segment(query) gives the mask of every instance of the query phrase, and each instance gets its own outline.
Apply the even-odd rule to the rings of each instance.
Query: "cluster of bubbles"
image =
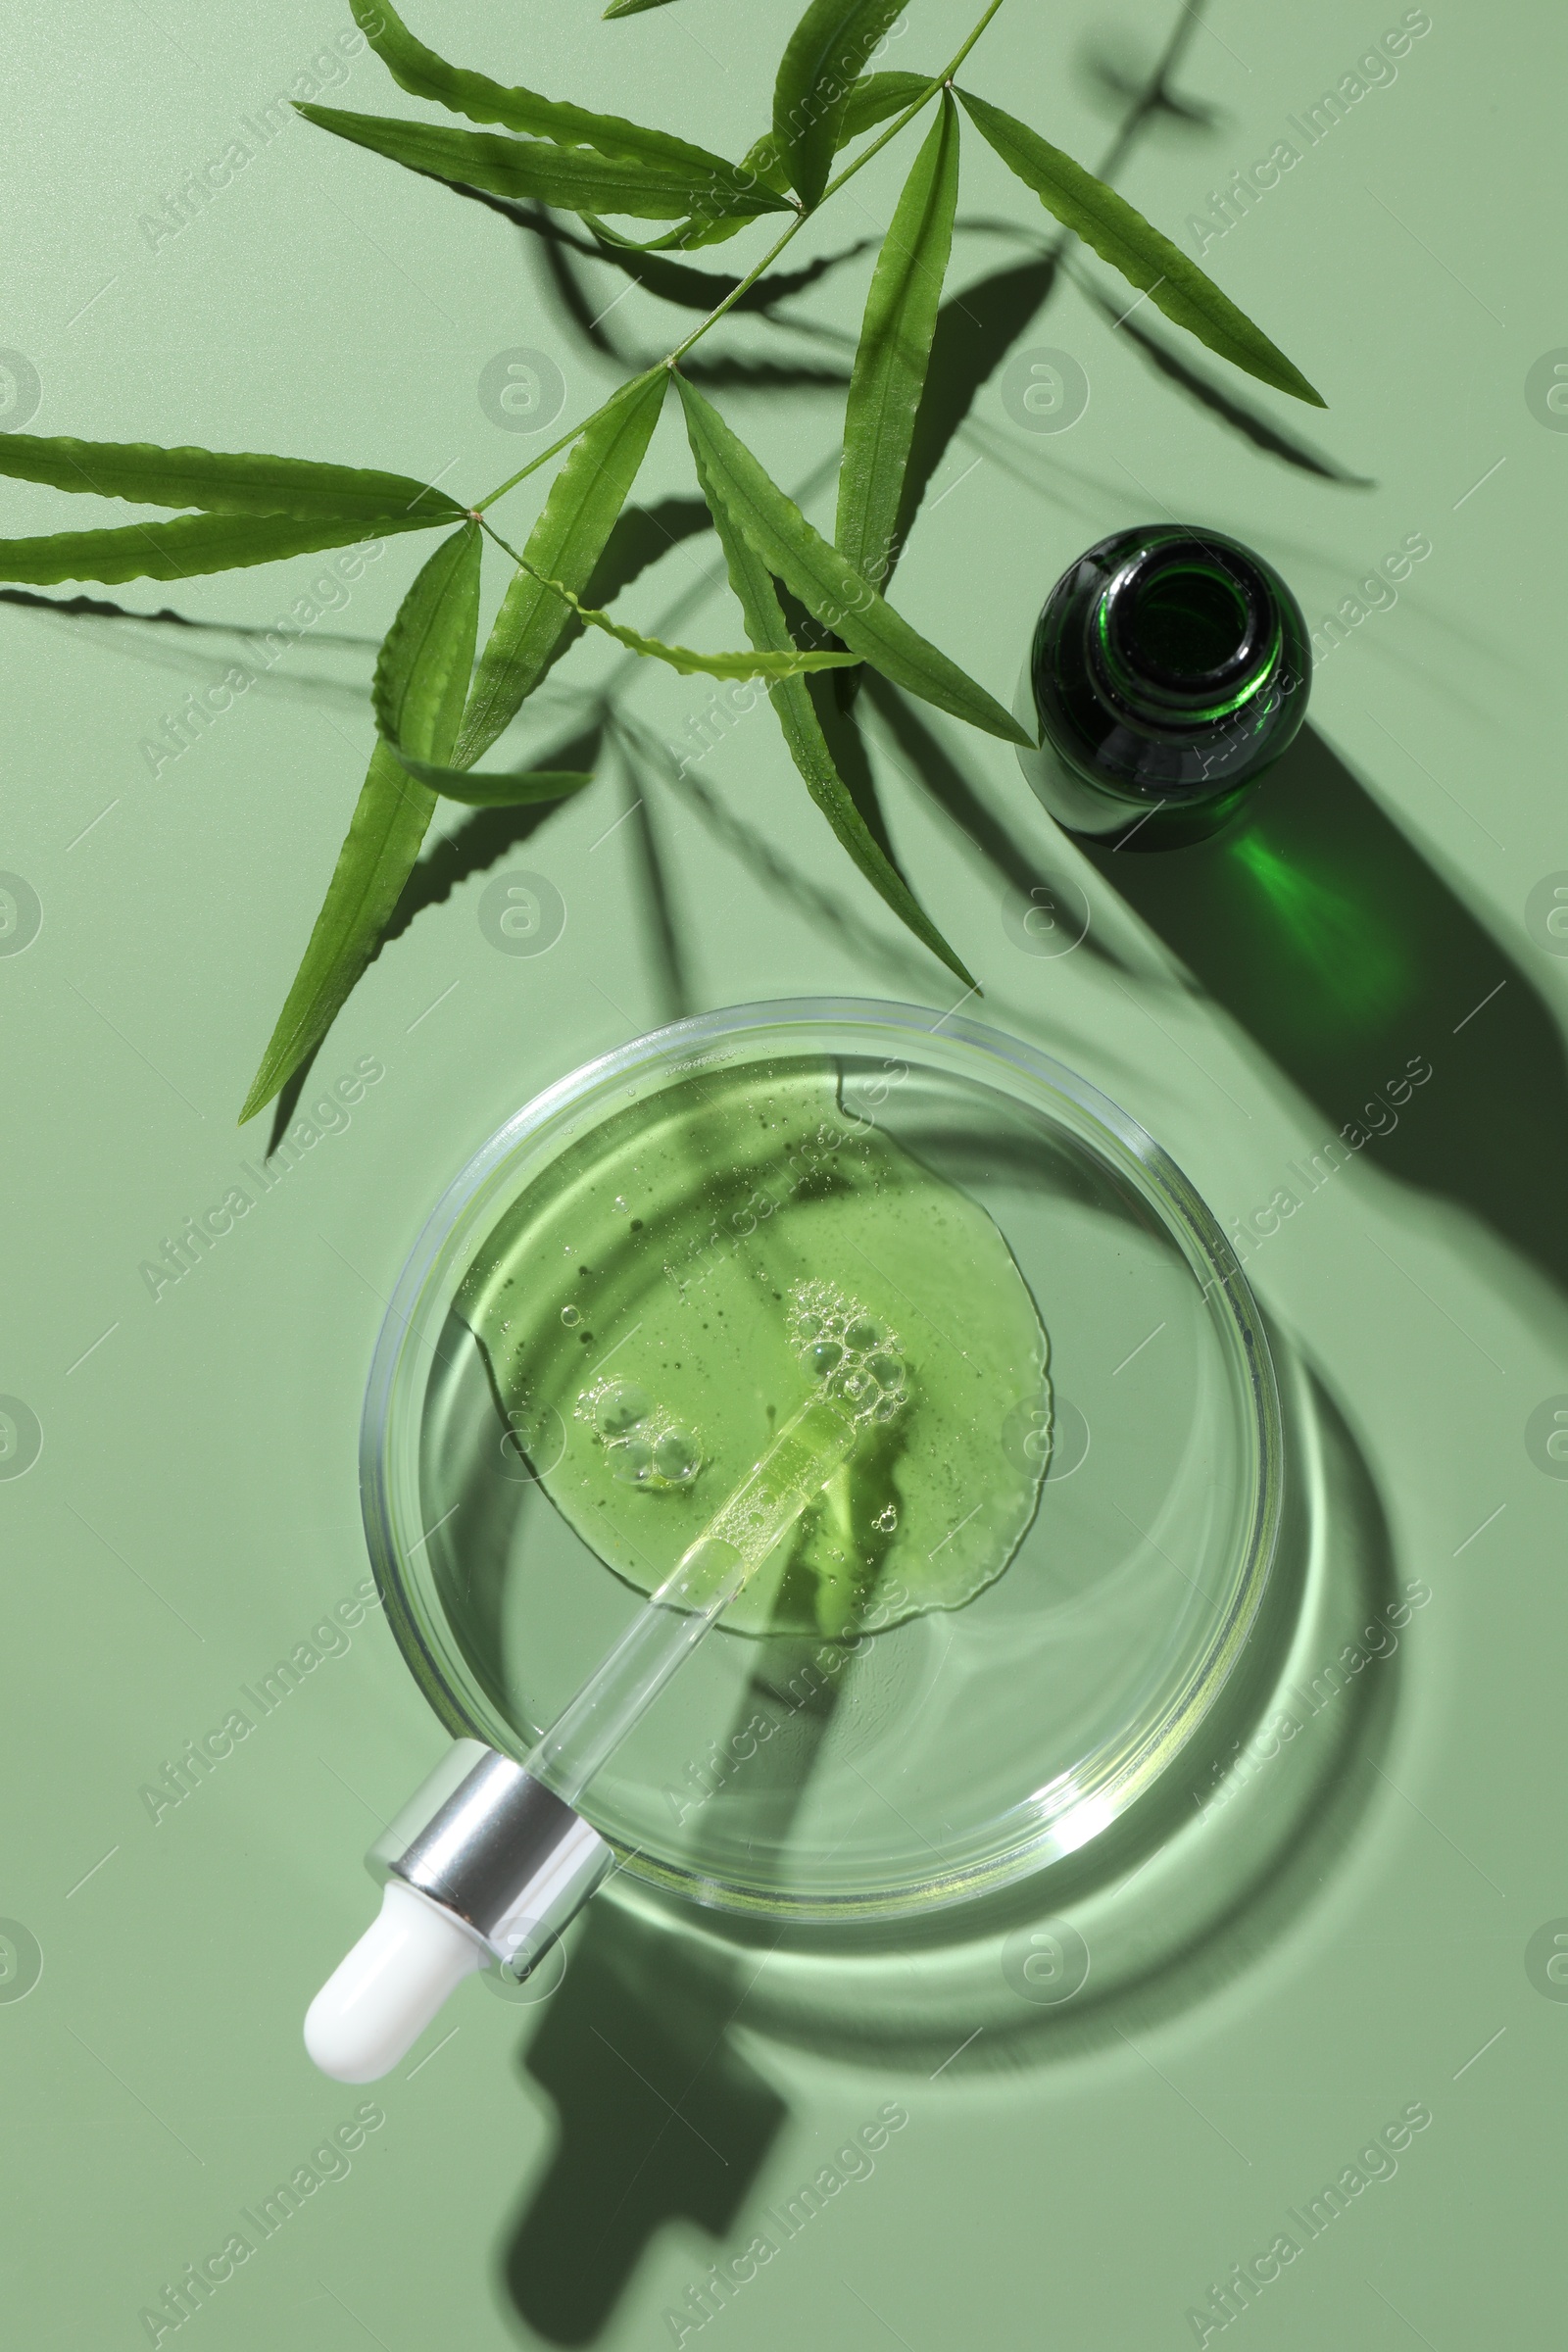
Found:
[[[828,1396],[857,1423],[886,1424],[898,1417],[907,1403],[907,1375],[897,1337],[867,1313],[858,1302],[826,1282],[814,1281],[796,1285],[790,1296],[789,1329],[803,1371],[824,1385]]]
[[[624,1484],[654,1492],[677,1491],[690,1485],[703,1466],[703,1452],[698,1436],[676,1421],[636,1383],[612,1380],[599,1383],[578,1400],[578,1414],[589,1421],[607,1449],[614,1476]]]
[[[790,1297],[788,1330],[802,1369],[854,1423],[885,1425],[898,1417],[907,1402],[907,1376],[896,1337],[850,1298],[826,1282],[797,1284]],[[650,1492],[675,1492],[690,1486],[705,1465],[701,1439],[633,1381],[611,1379],[599,1381],[579,1396],[576,1410],[606,1449],[613,1475],[624,1484]]]

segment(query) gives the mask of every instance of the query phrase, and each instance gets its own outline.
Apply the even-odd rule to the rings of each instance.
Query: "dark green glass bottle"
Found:
[[[1126,529],[1092,546],[1055,583],[1039,619],[1020,695],[1020,717],[1038,722],[1042,748],[1019,756],[1031,787],[1063,829],[1120,848],[1158,851],[1205,838],[1229,820],[1265,769],[1285,752],[1303,721],[1311,662],[1306,629],[1298,602],[1279,573],[1258,555],[1222,534],[1172,524]]]

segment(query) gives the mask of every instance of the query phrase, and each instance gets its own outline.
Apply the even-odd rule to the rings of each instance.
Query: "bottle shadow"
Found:
[[[1557,1174],[1568,1155],[1568,1062],[1559,1026],[1533,982],[1398,828],[1309,723],[1232,827],[1173,856],[1082,846],[1089,860],[1323,1117],[1325,1142],[1286,1185],[1297,1199],[1356,1152],[1389,1176],[1469,1211],[1561,1291],[1568,1286],[1568,1234]],[[1539,1302],[1539,1285],[1516,1266],[1508,1288],[1527,1312]]]

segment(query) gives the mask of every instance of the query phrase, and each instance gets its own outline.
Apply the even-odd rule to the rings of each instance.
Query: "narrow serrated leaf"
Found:
[[[238,1118],[242,1126],[273,1099],[322,1039],[368,962],[413,868],[438,796],[409,775],[385,741],[378,740],[323,903],[299,968]]]
[[[385,0],[353,0],[354,18],[400,86],[414,95],[430,99],[480,123],[498,123],[507,129],[567,145],[587,147],[612,160],[662,166],[710,179],[715,201],[732,205],[751,191],[728,160],[669,133],[543,96],[524,87],[501,85],[482,74],[456,67],[418,40]]]
[[[973,122],[1012,173],[1035,192],[1050,211],[1179,326],[1184,327],[1214,352],[1266,384],[1317,407],[1327,407],[1322,397],[1281,350],[1196,265],[1120,195],[1017,119],[961,89],[956,94]]]
[[[848,397],[835,535],[838,551],[868,579],[883,586],[898,562],[897,534],[908,462],[951,251],[959,178],[959,122],[951,94],[944,93],[941,111],[912,167],[885,237],[871,283]]]
[[[0,433],[0,473],[76,493],[88,493],[151,506],[227,514],[374,521],[390,514],[416,516],[432,524],[454,520],[465,510],[448,494],[401,474],[263,454],[212,452],[202,448],[90,441],[68,436],[43,437]]]
[[[850,89],[837,132],[838,150],[936,92],[941,86],[937,77],[902,71],[888,71],[862,75]]]
[[[851,92],[837,133],[838,150],[922,98],[935,94],[939,84],[928,76],[893,73],[862,76]],[[752,223],[755,214],[710,216],[705,213],[655,238],[639,242],[608,227],[603,221],[584,216],[597,236],[626,251],[651,254],[695,248],[725,241]],[[781,195],[790,185],[780,144],[770,129],[755,142],[735,169],[747,185],[760,184]]]
[[[668,232],[648,240],[632,239],[613,229],[600,216],[584,211],[581,217],[594,235],[607,243],[628,252],[653,254],[690,250],[727,240],[752,224],[757,215],[724,215],[714,218],[705,214],[684,220]]]
[[[835,152],[839,152],[881,123],[936,92],[940,85],[933,77],[903,72],[863,74],[849,90],[835,133]],[[742,161],[740,171],[781,190],[789,184],[784,142],[771,129],[755,142]]]
[[[693,250],[728,240],[753,224],[757,214],[722,214],[714,216],[705,212],[692,215],[662,235],[648,240],[634,240],[610,228],[603,219],[585,212],[581,217],[594,234],[628,251],[654,253]]]
[[[839,130],[849,96],[872,53],[902,12],[904,0],[811,0],[786,46],[775,83],[772,128],[793,184],[808,210],[821,199],[839,143]]]
[[[635,480],[664,401],[669,373],[662,366],[624,385],[587,425],[571,449],[522,550],[533,571],[517,570],[509,585],[481,659],[465,717],[455,764],[473,765],[504,732],[539,682],[571,616],[569,608],[537,574],[581,593],[590,578]]]
[[[902,922],[966,985],[974,986],[971,975],[924,911],[876,840],[839,773],[807,685],[794,677],[771,687],[770,696],[789,751],[811,798],[863,876]],[[728,503],[722,483],[705,463],[704,451],[693,434],[693,449],[699,478],[724,551],[731,585],[741,606],[749,635],[760,648],[785,650],[793,644],[769,567]]]
[[[835,137],[838,151],[939,87],[929,76],[900,73],[863,75],[851,91]],[[755,215],[699,216],[655,239],[638,242],[607,228],[603,222],[590,220],[589,225],[609,243],[640,253],[687,250],[727,240],[749,224]],[[780,142],[770,129],[756,142],[735,168],[745,185],[759,184],[781,194],[789,184]],[[660,0],[645,0],[648,5],[660,4]]]
[[[441,756],[435,746],[455,743],[472,675],[482,554],[480,524],[469,519],[435,551],[412,585],[380,649],[371,697],[378,726],[395,748],[422,759]]]
[[[877,590],[819,535],[703,395],[678,373],[676,378],[698,466],[772,573],[783,580],[818,622],[885,675],[937,708],[1005,741],[1027,746],[1030,740],[1010,713],[947,656],[927,641],[882,598]]]
[[[562,146],[543,139],[520,139],[302,104],[295,110],[318,126],[418,172],[518,201],[538,201],[581,214],[611,213],[657,220],[676,220],[683,216],[747,218],[793,209],[764,186],[732,193],[699,168],[613,160],[585,148]]]
[[[263,564],[375,537],[428,527],[450,517],[425,514],[314,521],[288,516],[209,514],[113,528],[0,541],[0,579],[47,586],[74,579],[116,584],[138,578],[173,580]]]
[[[241,1125],[272,1099],[319,1043],[368,963],[411,872],[436,804],[437,794],[407,771],[387,740],[377,742],[326,896],[290,991],[240,1114]],[[392,716],[414,756],[441,762],[450,758],[471,666],[476,633],[480,543],[477,525],[469,521],[439,546],[407,593],[382,651],[375,681],[378,717]]]
[[[400,762],[416,777],[443,798],[475,808],[530,806],[564,799],[589,786],[595,779],[591,772],[576,771],[531,770],[471,773],[453,766],[419,760],[400,751]]]

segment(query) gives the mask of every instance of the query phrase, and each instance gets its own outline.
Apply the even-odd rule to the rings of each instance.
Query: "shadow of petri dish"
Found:
[[[749,2032],[847,2062],[901,2068],[914,2081],[1080,2060],[1093,2049],[1124,2050],[1127,2036],[1214,2001],[1329,1901],[1386,1787],[1377,1774],[1394,1733],[1406,1667],[1406,1632],[1431,1591],[1397,1577],[1387,1515],[1355,1434],[1286,1335],[1274,1334],[1291,1470],[1276,1563],[1245,1655],[1208,1716],[1170,1766],[1100,1838],[1031,1876],[962,1905],[833,1929],[725,1920],[723,1936],[679,1935],[679,1908],[651,1888],[628,1888],[620,1903],[662,1931],[714,2014],[727,2014],[743,1982]],[[945,2066],[962,2048],[962,2069]]]
[[[869,2055],[924,2083],[962,2049],[965,2073],[1049,2065],[1096,2047],[1119,2048],[1123,2032],[1177,2014],[1223,1990],[1312,1906],[1347,1856],[1378,1781],[1364,1769],[1386,1747],[1401,1674],[1400,1642],[1389,1630],[1401,1614],[1386,1515],[1358,1444],[1287,1333],[1272,1328],[1288,1466],[1278,1543],[1266,1589],[1241,1659],[1192,1739],[1110,1828],[1048,1867],[965,1903],[831,1926],[726,1918],[723,1936],[681,1935],[681,1905],[620,1878],[614,1906],[654,1935],[663,1969],[708,2015],[729,2015],[743,1985],[749,2030],[855,2064]],[[801,1708],[788,1691],[802,1659],[784,1643],[768,1644],[750,1694],[775,1731],[755,1770],[769,1772],[785,1823],[841,1696],[831,1688]],[[1069,1478],[1088,1456],[1067,1451]]]
[[[929,1172],[984,1207],[1006,1243],[1050,1336],[1052,1389],[1062,1398],[1060,1475],[1046,1447],[1045,1399],[995,1432],[993,1460],[1046,1455],[1036,1513],[1005,1570],[970,1601],[844,1641],[713,1634],[591,1786],[582,1808],[623,1856],[623,1879],[703,1909],[808,1927],[911,1920],[1015,1884],[1102,1837],[1188,1748],[1246,1651],[1275,1553],[1284,1470],[1277,1388],[1266,1334],[1223,1238],[1180,1172],[1135,1124],[1069,1071],[996,1032],[896,1005],[836,1001],[737,1008],[656,1033],[564,1081],[506,1125],[450,1189],[412,1257],[389,1312],[366,1405],[362,1465],[370,1549],[398,1641],[447,1728],[522,1756],[643,1604],[573,1532],[539,1481],[557,1432],[504,1420],[479,1348],[453,1301],[498,1223],[559,1154],[636,1100],[706,1073],[804,1059],[822,1071],[847,1121],[871,1120]],[[961,1347],[971,1301],[956,1287],[947,1328],[926,1344]],[[986,1448],[973,1463],[975,1509],[985,1507]]]

